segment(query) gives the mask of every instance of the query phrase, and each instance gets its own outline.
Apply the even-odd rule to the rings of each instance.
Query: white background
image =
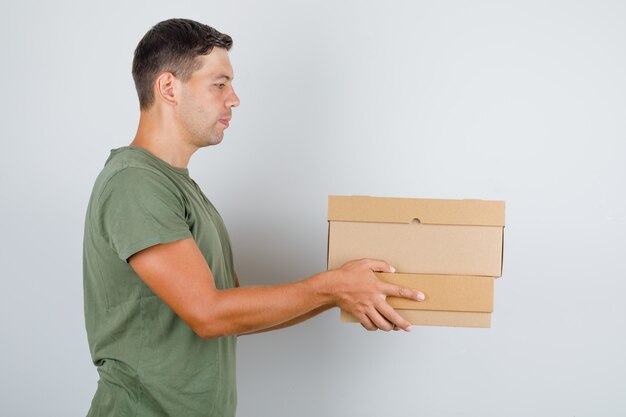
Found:
[[[232,235],[237,269],[245,285],[284,283],[309,276],[325,268],[328,194],[439,198],[474,198],[507,200],[504,276],[497,280],[492,329],[417,328],[411,333],[367,333],[360,326],[340,323],[336,309],[295,328],[238,339],[239,416],[608,416],[626,416],[626,275],[624,270],[626,223],[626,3],[593,1],[289,2],[103,2],[1,2],[1,36],[0,269],[0,414],[4,416],[70,416],[86,414],[98,378],[89,356],[82,310],[82,233],[84,214],[92,184],[112,148],[127,145],[134,137],[139,111],[130,71],[134,46],[153,24],[170,17],[194,18],[234,37],[231,55],[240,102],[222,145],[200,151],[191,159],[190,172],[221,212]]]

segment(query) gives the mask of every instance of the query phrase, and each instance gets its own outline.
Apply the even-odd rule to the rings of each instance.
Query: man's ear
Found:
[[[157,100],[161,100],[170,105],[177,105],[176,90],[176,77],[170,72],[164,72],[157,77],[155,84],[155,96]]]

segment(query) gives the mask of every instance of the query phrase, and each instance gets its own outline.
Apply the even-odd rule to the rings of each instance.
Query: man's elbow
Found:
[[[198,315],[192,320],[190,320],[189,324],[191,328],[197,336],[203,339],[211,339],[233,335],[237,334],[234,328],[232,321],[226,318],[222,318],[214,311],[204,314]]]
[[[220,326],[213,324],[196,325],[192,326],[192,329],[197,336],[203,339],[211,339],[233,335],[233,333],[229,332],[224,326]]]

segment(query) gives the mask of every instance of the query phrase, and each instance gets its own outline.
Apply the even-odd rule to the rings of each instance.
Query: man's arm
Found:
[[[336,270],[323,272],[303,280],[283,285],[247,287],[219,290],[215,286],[212,273],[194,240],[188,238],[169,243],[156,245],[138,252],[129,258],[130,264],[145,283],[188,324],[200,337],[209,338],[253,332],[283,324],[324,306],[338,306],[357,317],[368,330],[390,330],[395,326],[409,331],[411,324],[396,313],[386,302],[387,294],[416,300],[423,299],[423,293],[384,282],[374,276],[373,271],[393,271],[385,261],[367,259],[350,262]]]
[[[332,304],[328,304],[319,307],[315,309],[296,317],[288,321],[263,329],[245,333],[240,334],[242,335],[248,335],[255,334],[277,330],[286,328],[301,323],[314,317],[334,307]],[[399,328],[394,327],[394,331]]]
[[[265,329],[244,333],[241,335],[248,335],[277,330],[289,327],[310,319],[334,307],[332,304],[328,304],[317,308],[311,311],[294,318],[288,321]],[[235,271],[235,287],[240,287],[240,282],[237,274]]]

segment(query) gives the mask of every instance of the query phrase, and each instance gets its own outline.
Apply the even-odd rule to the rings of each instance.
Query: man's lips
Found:
[[[222,119],[219,119],[219,122],[226,126],[227,127],[228,127],[230,122],[231,118],[226,118]]]

